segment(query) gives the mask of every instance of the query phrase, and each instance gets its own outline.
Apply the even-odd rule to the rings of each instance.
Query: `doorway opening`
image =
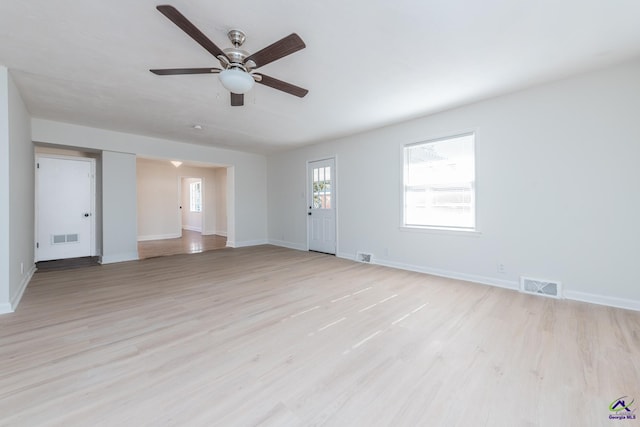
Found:
[[[227,221],[230,207],[228,200],[232,196],[228,189],[232,174],[228,177],[228,171],[234,168],[199,163],[137,158],[138,227],[138,255],[140,259],[169,255],[194,253],[227,247],[233,234],[231,221]]]
[[[36,223],[35,262],[93,257],[98,254],[96,234],[96,158],[52,154],[36,153],[36,210]]]

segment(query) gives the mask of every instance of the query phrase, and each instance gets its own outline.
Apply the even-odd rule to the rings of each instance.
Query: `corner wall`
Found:
[[[138,259],[137,242],[137,212],[136,207],[137,203],[136,190],[136,154],[102,151],[102,226],[103,230],[102,243],[102,253],[101,262],[105,264]]]
[[[14,311],[10,302],[10,289],[9,274],[10,256],[9,233],[10,227],[9,218],[10,214],[9,207],[10,188],[9,171],[10,158],[9,157],[9,117],[8,70],[4,67],[0,66],[0,314]]]
[[[271,156],[268,160],[268,240],[275,244],[301,249],[306,248],[305,161],[337,156],[337,180],[338,256],[353,259],[357,251],[372,252],[376,263],[515,289],[520,275],[562,281],[566,298],[640,310],[640,264],[636,261],[640,250],[640,199],[637,188],[640,178],[640,120],[640,60],[369,132]],[[407,230],[401,229],[402,177],[402,146],[406,144],[469,131],[476,131],[477,207],[478,234]],[[505,273],[497,272],[497,264],[505,265]]]
[[[0,295],[0,313],[10,312],[15,310],[28,283],[35,271],[34,256],[34,148],[31,140],[30,117],[20,94],[7,69],[0,66],[0,213]]]

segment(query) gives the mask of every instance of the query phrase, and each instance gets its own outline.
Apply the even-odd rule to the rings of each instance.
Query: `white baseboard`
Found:
[[[305,244],[301,244],[290,242],[274,239],[268,239],[267,243],[276,246],[283,247],[296,250],[306,251],[307,249]]]
[[[0,315],[4,314],[8,314],[13,312],[14,311],[10,303],[6,302],[8,303],[0,303]]]
[[[108,255],[103,255],[99,262],[102,264],[108,264],[122,262],[137,260],[139,259],[137,250],[136,252],[124,253],[120,254]]]
[[[152,235],[138,236],[137,240],[139,241],[143,241],[162,240],[167,239],[180,238],[182,234],[171,233],[173,234]]]
[[[227,232],[225,231],[215,231],[213,234],[225,237],[227,237]]]
[[[434,275],[449,278],[467,281],[519,291],[520,287],[518,281],[511,281],[482,276],[456,272],[428,267],[401,263],[375,258],[373,264]],[[640,301],[574,291],[569,291],[565,290],[563,297],[567,299],[583,302],[625,309],[640,311]],[[338,257],[355,261],[355,256],[349,253],[338,253]]]
[[[0,304],[0,314],[6,314],[14,312],[17,308],[24,293],[30,281],[37,269],[34,263],[24,276],[22,280],[16,293],[11,297],[10,302]]]
[[[22,283],[21,282],[17,291],[13,296],[10,303],[13,311],[15,311],[18,306],[23,295],[29,283],[37,269],[34,263],[27,273],[23,277]]]
[[[202,228],[200,227],[186,225],[182,225],[182,229],[188,230],[191,231],[199,232],[201,233]]]
[[[375,258],[373,264],[399,269],[428,274],[437,276],[483,284],[508,289],[515,290],[519,290],[519,282],[471,274],[457,272],[429,267],[402,263]],[[341,253],[336,256],[343,258],[350,259],[355,261],[355,257],[351,254]]]
[[[637,311],[640,311],[640,301],[600,295],[576,291],[571,291],[565,290],[563,296],[567,299],[601,305]]]

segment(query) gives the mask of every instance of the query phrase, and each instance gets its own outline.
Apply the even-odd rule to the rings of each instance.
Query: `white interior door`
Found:
[[[335,159],[332,158],[308,163],[309,188],[308,191],[309,196],[308,207],[308,234],[309,250],[332,254],[336,254],[336,204],[335,196],[336,192],[335,181]]]
[[[42,157],[38,157],[37,177],[37,242],[36,255],[37,261],[82,257],[94,255],[93,247],[93,181],[94,159],[76,159],[48,157]]]

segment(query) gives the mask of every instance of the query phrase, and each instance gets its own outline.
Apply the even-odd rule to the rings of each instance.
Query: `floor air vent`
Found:
[[[372,263],[373,256],[371,255],[373,254],[362,252],[357,252],[356,257],[356,261],[366,263]]]
[[[557,281],[552,281],[527,277],[521,277],[521,291],[527,293],[544,296],[556,298],[561,298],[561,283]]]

